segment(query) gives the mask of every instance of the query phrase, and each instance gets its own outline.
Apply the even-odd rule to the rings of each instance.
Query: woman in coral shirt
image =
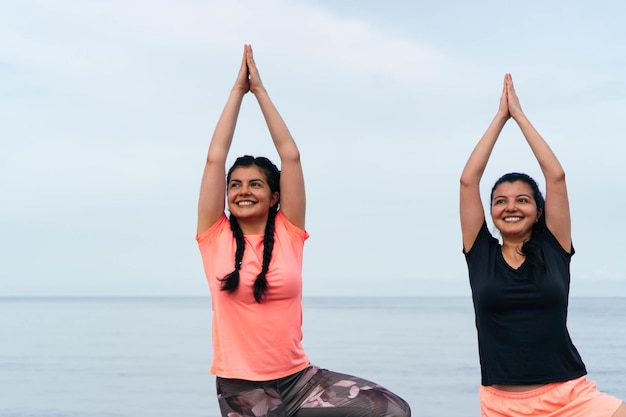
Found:
[[[263,86],[254,61],[251,47],[246,45],[237,79],[212,137],[202,180],[199,201],[197,239],[211,293],[213,313],[212,327],[214,355],[211,370],[216,376],[218,399],[222,416],[291,416],[308,417],[371,416],[410,417],[410,409],[406,402],[385,388],[363,379],[322,369],[311,364],[302,347],[302,258],[304,242],[308,237],[305,227],[305,187],[299,151],[290,133]],[[281,171],[266,157],[240,156],[226,174],[225,165],[243,96],[249,91],[254,94],[262,111],[281,162]],[[225,213],[225,199],[228,204],[229,217]]]

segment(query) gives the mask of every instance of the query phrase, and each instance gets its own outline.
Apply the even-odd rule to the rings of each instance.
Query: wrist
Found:
[[[499,122],[504,124],[511,116],[508,112],[506,112],[498,111],[495,116],[494,119],[494,121]]]
[[[520,122],[521,120],[528,119],[522,111],[520,111],[511,115],[511,116],[516,122]]]
[[[267,94],[267,90],[262,86],[258,86],[253,89],[249,90],[256,96],[263,94]]]
[[[242,99],[245,94],[246,94],[248,90],[246,90],[238,86],[234,86],[232,89],[230,94],[232,97]]]

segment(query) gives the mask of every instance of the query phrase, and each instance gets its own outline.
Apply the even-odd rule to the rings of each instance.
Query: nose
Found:
[[[250,189],[248,185],[247,184],[243,184],[240,186],[239,193],[245,195],[249,194],[249,189]]]
[[[511,200],[506,203],[506,210],[509,211],[515,211],[516,209],[516,205],[514,200]]]

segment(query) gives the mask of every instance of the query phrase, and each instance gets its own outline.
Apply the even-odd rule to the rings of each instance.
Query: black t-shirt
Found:
[[[540,245],[546,266],[545,270],[534,273],[525,261],[518,269],[511,268],[504,260],[498,240],[492,236],[484,223],[471,249],[465,255],[468,267],[477,326],[482,385],[504,384],[511,385],[526,385],[559,382],[577,378],[586,374],[585,366],[571,339],[566,326],[570,277],[569,265],[573,250],[569,253],[563,249],[550,231],[546,229],[540,236]]]

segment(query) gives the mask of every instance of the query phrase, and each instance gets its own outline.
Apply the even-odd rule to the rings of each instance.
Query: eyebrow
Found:
[[[263,179],[259,178],[253,178],[247,181],[250,182],[260,182],[264,183],[265,182]],[[242,183],[243,181],[239,179],[234,178],[230,180],[229,183],[237,182],[238,183]]]
[[[532,195],[527,194],[523,193],[515,196],[515,198],[518,198],[524,196],[524,197],[533,198]],[[507,196],[503,195],[497,195],[493,197],[492,200],[494,200],[498,198],[508,198]]]

